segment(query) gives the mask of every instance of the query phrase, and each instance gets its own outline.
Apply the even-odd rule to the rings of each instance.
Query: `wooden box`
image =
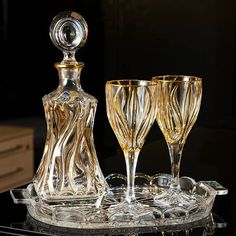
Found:
[[[33,158],[34,160],[33,149],[33,129],[29,128],[12,126],[7,126],[3,125],[5,126],[0,126],[0,193],[16,187],[26,184],[32,180],[34,170],[33,165],[34,165]]]

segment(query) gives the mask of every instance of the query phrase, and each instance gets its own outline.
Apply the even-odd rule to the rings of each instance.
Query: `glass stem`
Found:
[[[179,191],[180,189],[179,179],[180,167],[181,158],[184,144],[176,143],[168,143],[168,147],[170,156],[171,166],[171,172],[172,178],[171,182],[170,189]]]
[[[140,150],[137,150],[133,151],[124,151],[125,160],[126,164],[127,178],[127,183],[126,200],[129,204],[130,203],[135,200],[135,194],[134,190],[135,180],[135,176],[137,161]]]

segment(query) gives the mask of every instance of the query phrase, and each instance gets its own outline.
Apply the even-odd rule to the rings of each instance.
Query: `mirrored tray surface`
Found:
[[[59,236],[88,235],[123,235],[135,236],[142,235],[176,235],[189,236],[200,235],[204,236],[209,235],[213,235],[217,231],[227,227],[227,223],[218,216],[212,212],[209,216],[203,219],[196,222],[191,223],[182,225],[176,225],[161,227],[138,227],[130,228],[94,229],[78,229],[59,227],[46,224],[38,221],[33,218],[28,214],[25,221],[21,222],[13,223],[12,226],[16,229],[21,229],[25,232],[29,232],[33,235],[34,232],[41,233],[44,235],[61,235]]]

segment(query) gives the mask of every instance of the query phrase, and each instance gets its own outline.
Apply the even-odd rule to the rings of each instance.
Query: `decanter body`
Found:
[[[60,48],[60,44],[64,43],[63,50],[66,48],[65,44],[72,43],[76,40],[73,50],[63,51],[64,55],[63,62],[55,64],[59,75],[59,85],[57,89],[43,97],[43,102],[47,127],[47,134],[43,156],[40,164],[33,181],[36,193],[46,199],[58,199],[73,198],[77,197],[81,198],[94,197],[101,195],[107,188],[107,184],[100,168],[96,153],[93,136],[93,131],[94,121],[97,104],[97,100],[92,96],[83,91],[80,82],[80,75],[84,64],[80,62],[76,62],[74,56],[75,48],[79,47],[82,41],[78,41],[76,38],[76,30],[72,24],[72,20],[77,20],[70,13],[69,20],[60,21],[65,15],[55,18],[51,30],[51,36],[55,45]],[[58,19],[62,26],[56,29],[59,33],[64,31],[65,41],[59,43],[55,37],[55,26]],[[80,24],[83,18],[79,15]],[[83,29],[82,33],[86,33]],[[87,25],[82,25],[86,28]]]

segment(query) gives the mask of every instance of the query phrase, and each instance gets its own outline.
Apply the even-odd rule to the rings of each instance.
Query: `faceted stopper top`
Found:
[[[88,27],[86,22],[83,17],[79,14],[75,12],[71,11],[64,11],[55,16],[52,21],[49,32],[51,40],[56,47],[63,52],[64,56],[62,63],[76,63],[75,55],[76,51],[84,45],[87,39],[88,31]]]

